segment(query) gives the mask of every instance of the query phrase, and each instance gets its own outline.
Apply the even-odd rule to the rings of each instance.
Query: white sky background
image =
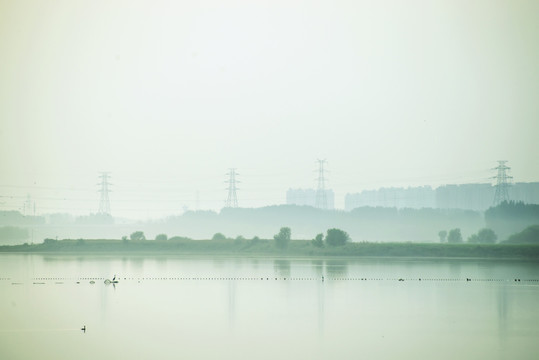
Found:
[[[194,209],[199,191],[199,209],[221,209],[226,198],[226,171],[233,166],[239,173],[238,201],[243,208],[284,203],[287,188],[316,188],[316,158],[328,159],[329,185],[336,193],[336,207],[343,207],[345,193],[391,186],[407,186],[490,181],[497,160],[508,160],[515,182],[539,181],[537,140],[539,132],[539,1],[434,1],[345,1],[337,0],[303,1],[208,0],[196,1],[57,1],[0,1],[0,209],[20,209],[27,193],[35,199],[38,213],[63,212],[85,214],[98,211],[98,171],[112,172],[111,208],[114,216],[147,218],[182,213],[182,205]]]

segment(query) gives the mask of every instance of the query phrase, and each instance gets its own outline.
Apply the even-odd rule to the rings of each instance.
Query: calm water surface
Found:
[[[539,352],[539,280],[539,264],[531,262],[480,260],[356,259],[351,260],[226,258],[222,257],[192,258],[169,256],[135,256],[129,257],[22,255],[0,254],[0,359],[362,359],[537,359]],[[103,280],[112,278],[115,274],[121,279],[117,285],[106,285]],[[87,328],[86,334],[79,330],[84,324]]]

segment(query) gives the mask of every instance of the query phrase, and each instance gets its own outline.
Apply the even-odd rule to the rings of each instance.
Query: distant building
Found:
[[[378,190],[367,190],[360,193],[352,194],[346,194],[345,201],[345,210],[351,210],[358,207],[368,206],[375,207],[417,208],[431,208],[435,207],[435,191],[429,186],[405,188],[382,188]]]
[[[539,182],[532,182],[528,183],[516,183],[509,187],[509,196],[511,200],[517,201],[521,201],[528,204],[539,204]]]
[[[367,190],[353,194],[345,194],[345,210],[349,211],[358,207],[369,206],[374,207],[419,208],[463,209],[479,211],[483,211],[494,205],[495,186],[487,183],[479,184],[444,185],[432,190],[430,186],[402,188],[381,188],[377,190]],[[539,182],[531,183],[516,183],[511,185],[509,189],[509,198],[513,201],[520,201],[530,204],[539,204]]]
[[[482,184],[472,184],[450,185],[439,186],[436,190],[436,208],[449,209],[449,208],[456,209],[465,209],[479,211],[484,211],[494,204],[493,203],[495,192],[495,187],[487,183]]]
[[[315,207],[316,203],[316,189],[288,189],[286,195],[286,203],[290,205],[303,205]],[[333,190],[327,188],[326,192],[326,196],[328,209],[334,209],[334,198],[335,198]]]

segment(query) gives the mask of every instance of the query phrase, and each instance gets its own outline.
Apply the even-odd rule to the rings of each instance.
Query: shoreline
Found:
[[[8,245],[0,246],[0,254],[29,254],[104,255],[118,256],[135,255],[181,255],[189,257],[205,256],[250,257],[265,258],[269,257],[300,258],[416,258],[500,259],[539,261],[539,245],[519,244],[479,244],[461,243],[457,244],[437,243],[351,243],[341,246],[333,246],[315,247],[309,240],[292,240],[285,249],[276,248],[273,240],[259,240],[255,242],[248,240],[193,240],[167,241],[143,240],[136,241],[126,240],[116,240],[66,239],[64,240],[54,240],[38,244]]]

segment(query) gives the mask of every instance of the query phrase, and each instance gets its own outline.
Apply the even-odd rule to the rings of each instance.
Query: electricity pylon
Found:
[[[27,194],[26,200],[24,201],[23,206],[23,212],[24,216],[31,216],[32,214],[32,207],[33,209],[33,213],[34,217],[36,214],[36,210],[35,201],[32,201],[30,194]]]
[[[319,166],[318,171],[318,176],[317,180],[318,184],[316,193],[315,206],[317,208],[326,209],[328,208],[327,197],[327,193],[325,187],[324,164],[328,162],[324,159],[322,160],[318,159],[317,161]]]
[[[110,172],[101,172],[99,176],[101,180],[100,184],[97,184],[100,186],[100,190],[97,191],[100,192],[99,214],[110,214],[110,202],[108,193],[110,192],[109,187],[111,185],[108,181]]]
[[[238,189],[235,184],[240,182],[236,179],[236,175],[238,175],[235,170],[237,170],[235,168],[231,168],[227,174],[225,174],[229,176],[228,181],[228,195],[227,199],[225,203],[225,207],[231,207],[236,208],[238,207],[238,203],[237,196],[236,192]]]
[[[505,165],[506,161],[498,161],[499,165],[492,170],[497,170],[497,175],[491,178],[497,180],[493,205],[495,206],[505,201],[509,201],[509,195],[508,191],[510,184],[510,180],[514,177],[507,175],[506,171],[511,168]]]

